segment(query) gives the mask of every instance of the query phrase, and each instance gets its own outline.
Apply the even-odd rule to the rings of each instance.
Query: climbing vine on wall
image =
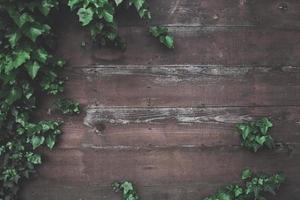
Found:
[[[53,13],[65,4],[58,0],[0,0],[0,117],[0,200],[11,200],[16,199],[21,183],[33,173],[36,167],[42,163],[43,158],[39,153],[38,149],[44,146],[51,149],[55,146],[58,137],[61,133],[60,127],[62,123],[58,121],[48,120],[39,121],[32,116],[38,107],[41,95],[57,95],[63,92],[64,81],[59,75],[65,66],[65,62],[51,53],[54,49],[53,25],[50,20]],[[131,6],[135,8],[140,18],[147,20],[151,18],[146,0],[68,0],[67,5],[71,11],[76,13],[82,26],[88,29],[94,42],[102,46],[111,45],[125,49],[125,44],[118,33],[116,14],[121,5],[124,9]],[[54,105],[62,114],[79,114],[79,104],[68,100],[60,100]]]

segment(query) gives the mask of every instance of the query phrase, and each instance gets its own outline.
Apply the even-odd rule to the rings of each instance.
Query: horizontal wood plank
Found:
[[[244,66],[184,65],[167,66],[163,65],[143,66],[132,65],[120,66],[95,65],[95,66],[76,68],[69,67],[65,74],[69,79],[66,83],[66,96],[77,100],[84,105],[121,106],[135,107],[140,106],[190,106],[194,107],[201,106],[251,106],[300,105],[300,68],[288,66],[280,67],[254,67]]]
[[[293,149],[293,144],[299,144],[300,140],[300,136],[299,132],[300,126],[299,119],[300,107],[234,107],[212,108],[150,108],[98,107],[93,107],[87,109],[85,118],[85,113],[78,117],[65,118],[64,133],[60,139],[59,148],[64,149],[71,149],[81,147],[92,147],[100,149],[136,149],[145,148],[162,149],[172,147],[181,148],[190,147],[195,148],[203,146],[212,148],[227,147],[237,147],[240,143],[240,139],[235,128],[235,124],[244,121],[256,119],[263,116],[268,116],[272,119],[274,126],[270,132],[279,145],[283,145],[282,148],[289,148]],[[87,126],[83,125],[84,122]]]
[[[89,34],[82,31],[80,27],[67,23],[59,36],[57,54],[64,57],[68,61],[70,65],[78,66],[96,64],[132,64],[152,65],[163,64],[207,64],[230,65],[256,65],[267,66],[265,65],[281,66],[298,65],[300,60],[300,36],[297,31],[289,30],[274,30],[266,28],[257,29],[245,27],[170,27],[170,31],[174,36],[176,41],[174,50],[169,50],[162,46],[157,39],[151,37],[146,28],[136,27],[126,27],[120,28],[120,34],[128,43],[126,52],[116,49],[99,48],[92,45]],[[84,48],[81,47],[82,40],[88,45]]]
[[[101,186],[108,187],[113,181],[126,179],[134,181],[142,187],[147,187],[159,185],[162,187],[169,184],[181,185],[182,184],[201,184],[210,187],[210,192],[218,185],[222,185],[231,182],[238,181],[240,172],[243,168],[248,167],[258,170],[263,170],[271,173],[282,169],[291,184],[286,186],[285,190],[293,193],[293,195],[299,195],[299,190],[295,189],[300,183],[299,177],[297,176],[300,162],[299,157],[299,146],[297,149],[291,153],[283,151],[263,152],[255,154],[232,149],[221,148],[212,150],[203,148],[189,149],[191,148],[181,149],[172,148],[163,150],[101,150],[92,148],[88,148],[68,150],[56,150],[52,153],[48,153],[48,164],[42,166],[39,170],[39,175],[42,180],[48,180],[53,182],[51,183],[59,182],[64,185],[66,189],[71,188],[67,185],[97,185],[100,187],[94,191],[101,198]],[[83,191],[80,197],[84,199],[94,195]],[[207,195],[207,191],[192,190],[201,196]],[[65,192],[66,198],[74,196]],[[32,197],[32,193],[28,193],[28,198]],[[25,191],[32,191],[34,188],[30,188]],[[36,190],[36,196],[40,190]],[[54,185],[49,188],[55,188]],[[172,199],[172,193],[169,198]]]
[[[151,0],[149,2],[152,15],[152,20],[150,20],[150,25],[165,24],[189,25],[218,26],[258,26],[295,29],[300,28],[300,12],[299,14],[300,4],[298,0],[289,0],[285,1],[277,0],[263,0],[265,1],[257,0],[220,0],[216,1],[206,0],[197,1],[185,0]],[[121,26],[135,26],[138,24],[143,24],[142,20],[138,20],[138,16],[132,8],[131,10],[121,12],[119,17]]]
[[[121,200],[121,195],[113,193],[111,186],[101,186],[101,181],[97,184],[94,185],[90,184],[85,184],[79,185],[75,183],[71,184],[66,184],[59,181],[51,181],[43,179],[36,179],[36,180],[25,185],[22,195],[24,200],[40,199],[47,200],[61,200],[61,196],[66,200],[82,199],[83,200]],[[166,200],[191,200],[200,199],[203,197],[208,196],[216,192],[218,188],[224,186],[223,183],[215,184],[204,184],[195,182],[191,183],[173,183],[161,185],[145,186],[142,182],[138,182],[136,188],[141,199],[146,200],[153,200],[157,199]],[[272,196],[272,200],[276,200],[297,199],[300,194],[300,188],[289,181],[281,187],[279,192],[276,196]],[[232,178],[231,182],[238,182],[238,179]]]
[[[150,21],[141,20],[134,8],[128,9],[119,9],[117,18],[120,26],[135,26],[156,25],[160,24],[165,25],[201,26],[258,26],[288,29],[300,29],[300,13],[299,15],[300,3],[296,0],[287,0],[283,1],[279,0],[229,0],[220,0],[216,1],[204,0],[193,0],[195,1],[187,0],[153,0],[148,1],[152,17]],[[62,26],[66,25],[65,20],[77,20],[78,17],[74,14],[70,14],[69,8],[63,8],[57,15],[57,22]]]

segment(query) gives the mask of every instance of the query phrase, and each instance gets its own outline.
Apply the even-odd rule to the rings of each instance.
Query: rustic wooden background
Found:
[[[134,181],[143,200],[198,200],[216,191],[217,188],[225,184],[238,181],[241,170],[246,167],[269,172],[284,171],[288,179],[277,197],[271,200],[298,200],[300,196],[300,70],[300,0],[149,0],[153,16],[152,24],[168,25],[176,40],[176,49],[172,51],[166,49],[148,35],[145,23],[136,19],[136,14],[131,10],[126,15],[120,15],[121,26],[120,33],[128,42],[127,52],[105,49],[98,49],[92,46],[87,33],[80,28],[77,18],[64,11],[59,20],[58,38],[59,42],[58,53],[68,60],[69,64],[65,73],[69,80],[66,86],[66,95],[79,101],[85,109],[79,117],[71,117],[65,118],[64,134],[57,149],[51,153],[47,152],[46,164],[41,167],[34,181],[28,182],[22,192],[22,200],[120,200],[119,195],[113,193],[110,186],[113,181],[127,179]],[[261,116],[270,116],[275,124],[272,134],[276,140],[282,144],[274,151],[265,151],[254,154],[239,148],[240,141],[234,127],[235,123],[256,118]],[[80,46],[82,41],[86,41],[88,45],[85,49]]]

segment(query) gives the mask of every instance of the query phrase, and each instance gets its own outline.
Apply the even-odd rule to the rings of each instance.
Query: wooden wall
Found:
[[[120,15],[120,34],[128,43],[127,51],[99,49],[92,46],[87,33],[80,28],[76,17],[64,12],[59,20],[58,40],[59,44],[57,53],[69,61],[65,74],[69,80],[66,86],[66,95],[80,102],[85,109],[80,116],[64,118],[65,123],[63,135],[57,149],[52,152],[45,151],[46,163],[39,169],[36,178],[26,184],[22,192],[22,200],[120,200],[119,195],[113,193],[110,186],[113,181],[127,179],[134,181],[143,200],[198,200],[216,191],[217,188],[225,184],[238,181],[241,170],[246,167],[269,172],[284,171],[288,179],[278,195],[272,200],[298,200],[300,196],[300,30],[300,0],[149,0],[153,18],[150,24],[159,25],[167,25],[176,39],[176,50],[166,50],[154,39],[149,36],[145,23],[136,19],[136,14],[131,10],[126,15]],[[280,144],[275,151],[265,151],[255,154],[250,153],[239,147],[240,141],[234,127],[235,123],[260,117],[271,116],[275,126],[271,133]],[[86,48],[81,47],[82,40],[88,43]],[[48,106],[44,106],[45,113]]]

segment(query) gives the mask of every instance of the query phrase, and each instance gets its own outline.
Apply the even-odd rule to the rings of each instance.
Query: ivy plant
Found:
[[[63,98],[59,98],[54,104],[54,109],[58,111],[63,114],[68,115],[72,115],[81,113],[80,112],[80,104],[69,99]]]
[[[32,113],[36,108],[39,100],[38,96],[42,94],[56,94],[63,91],[63,84],[58,75],[65,63],[50,53],[52,47],[50,46],[52,38],[51,29],[51,23],[47,19],[50,12],[58,7],[58,1],[53,0],[31,1],[5,0],[0,0],[0,88],[0,155],[0,199],[11,200],[16,199],[20,184],[25,179],[29,177],[34,170],[36,166],[42,164],[42,157],[37,151],[40,147],[44,146],[52,149],[56,142],[56,138],[61,134],[59,121],[39,121],[32,118]]]
[[[38,106],[42,96],[49,95],[57,95],[63,92],[64,88],[64,82],[59,74],[63,69],[65,65],[65,61],[53,55],[53,48],[54,39],[52,29],[51,17],[54,10],[58,10],[62,3],[58,0],[0,0],[0,122],[0,200],[12,200],[17,199],[17,194],[23,181],[33,173],[36,167],[42,163],[43,158],[38,149],[45,147],[50,149],[54,148],[58,137],[61,133],[60,127],[61,121],[43,120],[39,121],[38,119],[32,117]],[[81,25],[89,30],[94,41],[101,45],[111,45],[123,48],[125,46],[118,34],[118,29],[116,17],[116,12],[120,7],[122,3],[126,7],[134,6],[141,19],[149,20],[151,17],[146,0],[68,0],[67,3],[71,10],[77,14]],[[79,113],[79,104],[69,100],[59,100],[56,106],[63,114],[75,114]]]
[[[151,19],[151,15],[148,6],[147,2],[144,0],[127,0],[129,1],[121,0],[68,0],[68,6],[72,9],[70,10],[76,11],[82,26],[87,27],[90,31],[91,36],[93,40],[102,46],[115,46],[124,49],[126,46],[124,42],[120,37],[118,33],[118,29],[116,15],[116,10],[123,4],[127,4],[127,7],[134,6],[139,15],[143,19]]]
[[[166,47],[171,49],[174,48],[174,40],[173,36],[169,34],[168,28],[159,26],[154,26],[149,28],[149,31],[153,37],[158,38],[160,42],[166,46]]]
[[[113,183],[113,190],[116,192],[122,192],[122,200],[138,200],[139,198],[137,194],[136,190],[133,184],[134,183],[132,183],[128,181],[124,181],[122,182],[117,182]]]
[[[242,141],[241,145],[246,148],[255,152],[264,147],[271,149],[274,147],[274,141],[270,134],[269,135],[269,131],[273,126],[272,122],[267,118],[265,117],[253,122],[250,122],[237,124],[238,133],[241,135],[241,139]]]
[[[227,186],[220,190],[215,194],[211,196],[205,198],[202,200],[267,200],[266,194],[270,194],[275,195],[281,184],[284,183],[285,179],[284,175],[280,173],[277,173],[273,175],[268,175],[264,173],[254,174],[250,169],[246,169],[242,172],[241,177],[243,184],[239,185],[240,184],[234,184]]]

